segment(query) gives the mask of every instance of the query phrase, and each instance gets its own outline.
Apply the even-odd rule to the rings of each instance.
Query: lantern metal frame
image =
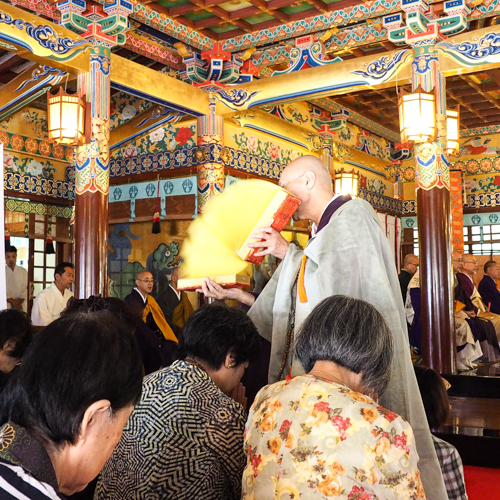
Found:
[[[342,167],[340,171],[335,172],[334,179],[334,192],[337,194],[344,195],[349,194],[354,197],[358,197],[359,187],[359,171],[355,171],[354,168],[350,171],[346,171]],[[349,181],[350,189],[345,189],[343,185]]]
[[[48,140],[68,146],[75,146],[87,142],[85,134],[86,128],[86,111],[87,105],[85,97],[78,92],[73,94],[67,93],[61,85],[57,93],[53,94],[48,90],[47,96]],[[68,124],[68,113],[72,112],[72,122]]]
[[[429,92],[424,92],[420,85],[412,92],[408,92],[401,90],[398,101],[399,116],[400,122],[401,142],[404,143],[411,141],[416,143],[423,142],[432,142],[436,136],[436,96],[435,91]]]

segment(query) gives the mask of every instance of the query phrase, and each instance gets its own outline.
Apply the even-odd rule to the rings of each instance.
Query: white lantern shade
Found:
[[[446,110],[447,126],[447,151],[449,155],[454,155],[458,153],[459,149],[460,126],[459,125],[459,109],[455,110]]]
[[[343,169],[335,174],[334,184],[335,188],[335,194],[345,195],[349,194],[354,197],[357,197],[358,193],[359,173],[354,171],[354,168],[352,171],[348,172]]]
[[[399,100],[400,128],[401,132],[401,140],[403,143],[408,141],[417,142],[425,142],[433,140],[435,136],[435,97],[434,93],[426,93],[419,88],[411,93],[402,93]]]
[[[82,143],[84,138],[84,121],[85,100],[78,93],[74,94],[67,94],[61,87],[58,92],[54,95],[49,92],[47,94],[48,120],[48,132],[49,142],[55,142],[67,145],[77,145]]]

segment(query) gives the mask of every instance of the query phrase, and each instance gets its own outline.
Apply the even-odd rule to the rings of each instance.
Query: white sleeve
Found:
[[[51,323],[53,319],[52,315],[49,310],[47,296],[48,294],[43,291],[37,297],[34,302],[32,312],[32,321],[33,325],[38,326],[46,326]]]

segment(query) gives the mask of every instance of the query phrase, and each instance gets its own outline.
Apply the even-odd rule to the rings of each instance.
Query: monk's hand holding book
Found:
[[[246,244],[248,248],[259,249],[257,252],[252,255],[255,257],[261,257],[270,254],[282,260],[286,254],[290,243],[277,231],[272,227],[264,227],[259,229],[259,232],[251,234],[249,238],[261,240],[261,241]]]

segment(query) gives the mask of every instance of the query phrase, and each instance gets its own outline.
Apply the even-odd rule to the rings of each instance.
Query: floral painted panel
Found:
[[[153,102],[131,96],[123,92],[119,92],[111,97],[110,118],[110,130],[111,130],[125,123],[148,109],[154,105]]]
[[[60,161],[73,162],[74,148],[70,146],[63,146],[60,144],[54,143],[50,143],[46,140],[36,139],[32,137],[27,137],[20,134],[14,134],[1,130],[0,131],[0,143],[4,145],[4,150],[11,151],[15,153],[24,153],[36,156],[39,156]]]
[[[270,141],[263,141],[252,134],[248,136],[244,131],[239,134],[235,134],[231,136],[235,142],[238,149],[256,155],[261,156],[267,159],[287,164],[305,153],[296,150],[286,149]]]
[[[464,182],[467,193],[481,193],[498,192],[500,189],[500,174],[495,176],[482,176],[474,178],[466,178]]]
[[[373,178],[368,177],[360,174],[359,181],[359,185],[360,187],[374,192],[378,194],[386,195],[386,192],[389,188],[388,184],[381,179]]]
[[[29,175],[46,179],[52,179],[63,180],[65,175],[65,171],[67,164],[52,161],[40,158],[34,158],[26,155],[14,154],[8,151],[4,151],[4,155],[3,164],[5,172],[15,173],[25,175]]]
[[[132,141],[127,145],[120,148],[113,152],[113,158],[129,158],[148,153],[157,153],[163,151],[179,149],[189,147],[196,147],[196,124],[175,126],[171,124],[165,124],[142,136]]]
[[[12,115],[0,123],[0,128],[14,134],[19,134],[40,139],[47,139],[47,116],[46,112],[36,108],[29,107]]]

